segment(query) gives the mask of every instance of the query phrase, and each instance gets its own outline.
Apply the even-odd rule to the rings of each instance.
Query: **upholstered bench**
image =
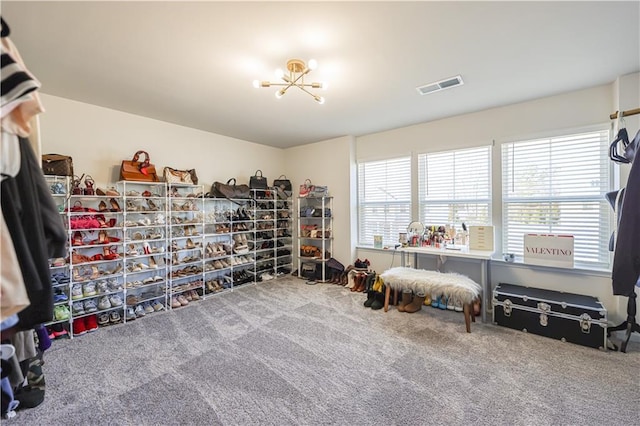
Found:
[[[435,271],[423,270],[404,267],[395,267],[384,272],[380,275],[386,287],[384,311],[388,311],[390,292],[394,291],[393,305],[397,304],[398,292],[407,289],[412,290],[414,294],[421,293],[437,297],[445,296],[458,298],[463,305],[464,318],[466,327],[466,331],[470,333],[470,321],[475,322],[475,316],[473,312],[473,302],[480,296],[481,286],[467,276],[455,273],[443,273]]]

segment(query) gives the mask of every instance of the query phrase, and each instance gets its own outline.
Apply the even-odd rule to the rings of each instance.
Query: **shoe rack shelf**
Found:
[[[283,275],[287,275],[291,273],[293,269],[293,221],[292,200],[290,196],[286,198],[276,198],[276,237],[275,235],[276,249],[275,259],[276,267],[276,276]]]
[[[266,190],[253,190],[256,203],[255,215],[256,225],[256,231],[254,244],[256,255],[256,274],[258,282],[272,279],[279,275],[291,273],[292,267],[292,227],[291,198],[274,189],[270,188]]]
[[[329,196],[319,197],[306,196],[297,198],[298,207],[297,211],[298,229],[297,245],[298,271],[302,271],[302,263],[315,263],[316,265],[317,277],[316,281],[323,282],[327,282],[329,278],[326,269],[326,263],[330,258],[333,252],[333,235],[332,231],[333,219],[333,198]],[[304,247],[315,247],[315,254],[311,256],[305,256],[310,250],[304,250]],[[299,277],[303,278],[300,273]]]
[[[94,190],[87,182],[87,188],[92,190],[86,194],[70,194],[66,213],[70,252],[69,260],[70,274],[70,289],[69,300],[71,327],[70,332],[72,337],[98,328],[97,316],[120,318],[119,312],[123,309],[124,292],[123,279],[124,261],[123,244],[124,238],[122,225],[124,213],[122,207],[124,203],[122,195],[114,189],[105,190],[99,189]]]
[[[165,183],[124,181],[119,181],[118,186],[119,192],[123,194],[124,207],[123,222],[124,248],[124,268],[123,272],[124,294],[123,318],[125,322],[134,320],[155,312],[164,310],[167,305],[167,261],[166,257],[167,235],[167,191]]]
[[[199,300],[204,293],[204,282],[203,278],[204,264],[204,190],[202,185],[175,184],[169,183],[167,188],[168,192],[167,200],[169,216],[168,227],[169,231],[168,235],[169,251],[168,261],[169,277],[168,300],[172,309],[187,305],[190,301]]]

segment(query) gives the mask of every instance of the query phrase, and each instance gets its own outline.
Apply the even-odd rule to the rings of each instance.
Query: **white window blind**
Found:
[[[358,164],[358,215],[359,231],[358,240],[360,245],[373,245],[375,235],[382,235],[384,245],[392,245],[397,242],[400,232],[406,232],[406,228],[411,221],[411,157],[402,157],[388,160],[364,162]]]
[[[491,148],[488,146],[476,148],[436,153],[420,154],[418,158],[419,201],[420,221],[426,225],[444,225],[453,224],[459,228],[462,222],[468,225],[485,225],[490,224],[491,201]]]
[[[577,267],[609,268],[610,259],[608,245],[610,234],[610,209],[603,195],[610,190],[610,174],[611,162],[608,157],[609,131],[604,130],[548,138],[502,144],[503,206],[503,251],[523,255],[523,235],[529,233],[574,234],[574,262]]]

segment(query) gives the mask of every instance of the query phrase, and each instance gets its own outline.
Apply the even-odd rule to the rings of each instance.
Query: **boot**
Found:
[[[397,307],[398,312],[406,312],[405,310],[406,306],[410,304],[412,301],[412,291],[408,289],[404,289],[402,292],[402,297],[400,303]]]
[[[350,287],[350,291],[353,292],[355,292],[359,285],[360,274],[353,274],[351,279],[348,285]]]
[[[416,293],[415,297],[414,297],[412,302],[404,307],[406,313],[414,313],[420,310],[424,302],[425,297],[425,293]]]
[[[367,299],[364,303],[364,306],[367,307],[372,307],[372,303],[374,303],[375,297],[375,292],[373,291],[368,291],[367,294]]]
[[[374,300],[371,306],[372,310],[378,310],[384,307],[384,293],[374,292]]]
[[[362,273],[359,287],[355,290],[358,292],[363,292],[368,289],[367,283],[369,282],[369,274],[363,274]]]

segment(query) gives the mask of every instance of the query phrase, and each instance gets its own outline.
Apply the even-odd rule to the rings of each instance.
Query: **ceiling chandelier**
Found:
[[[277,69],[275,73],[277,77],[285,83],[276,83],[265,81],[254,80],[253,85],[255,88],[276,86],[281,87],[275,94],[276,98],[281,98],[287,91],[290,87],[296,87],[313,97],[316,102],[323,104],[325,100],[323,97],[314,94],[307,90],[307,88],[318,89],[326,89],[326,83],[319,82],[305,83],[304,78],[309,72],[317,68],[317,62],[313,59],[309,60],[308,66],[301,59],[292,59],[287,62],[288,75],[281,69]]]

